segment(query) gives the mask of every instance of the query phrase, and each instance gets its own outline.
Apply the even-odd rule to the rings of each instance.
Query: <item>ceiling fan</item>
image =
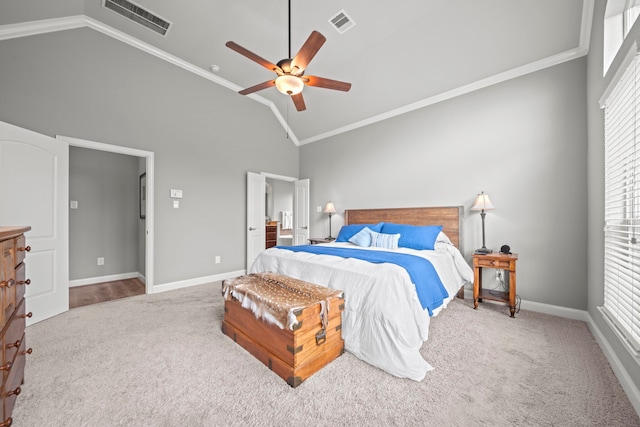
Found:
[[[313,31],[295,56],[291,58],[291,0],[289,0],[288,27],[289,43],[288,57],[274,64],[232,41],[227,42],[226,46],[264,67],[277,74],[276,78],[239,91],[243,96],[274,86],[282,93],[290,95],[297,111],[304,111],[306,106],[301,92],[306,85],[348,92],[351,87],[350,83],[314,76],[304,76],[305,71],[309,63],[327,39],[317,31]]]

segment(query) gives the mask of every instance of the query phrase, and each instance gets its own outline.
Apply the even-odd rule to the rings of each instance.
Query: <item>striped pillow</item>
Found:
[[[398,249],[398,244],[401,234],[387,234],[374,232],[370,232],[371,236],[371,247],[378,247],[388,249]]]

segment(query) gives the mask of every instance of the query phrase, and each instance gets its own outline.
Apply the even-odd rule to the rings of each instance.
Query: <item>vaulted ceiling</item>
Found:
[[[326,42],[308,66],[306,74],[353,83],[350,92],[343,92],[307,86],[303,92],[307,110],[299,113],[289,98],[272,87],[255,93],[250,97],[272,109],[274,118],[290,128],[293,142],[305,144],[419,108],[502,81],[586,55],[594,0],[397,0],[306,1],[291,0],[291,50],[294,55],[314,29],[326,36]],[[239,0],[229,1],[193,0],[137,0],[133,2],[171,23],[167,34],[162,36],[105,8],[101,0],[22,0],[0,3],[0,40],[87,26],[137,47],[235,91],[272,79],[275,74],[226,47],[226,41],[233,41],[273,63],[288,57],[288,0]],[[355,24],[342,34],[331,24],[330,19],[343,10]],[[219,71],[210,71],[213,64]]]

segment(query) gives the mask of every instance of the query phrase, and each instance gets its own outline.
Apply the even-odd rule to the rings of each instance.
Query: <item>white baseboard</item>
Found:
[[[128,273],[123,273],[119,274],[96,277],[82,279],[72,280],[69,281],[69,287],[73,287],[99,283],[114,281],[119,280],[124,280],[134,278],[140,278],[144,283],[144,277],[138,272],[132,272]]]
[[[587,323],[592,333],[609,362],[611,367],[629,399],[639,416],[640,416],[640,390],[635,384],[629,375],[627,370],[624,366],[611,346],[591,316],[587,313],[588,318]]]
[[[522,300],[520,308],[542,313],[586,322],[592,334],[598,343],[622,387],[629,399],[636,412],[640,415],[640,390],[635,384],[615,352],[592,318],[588,311],[569,308],[530,301]],[[465,299],[473,299],[473,291],[465,289]],[[495,302],[497,304],[503,304],[505,303]],[[494,303],[494,301],[485,301],[487,302]]]
[[[194,286],[237,277],[246,274],[246,270],[239,270],[237,271],[224,273],[196,278],[173,282],[153,286],[153,287],[150,293],[157,293],[162,292]]]

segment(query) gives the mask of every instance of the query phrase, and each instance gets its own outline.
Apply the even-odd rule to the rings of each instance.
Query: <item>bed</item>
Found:
[[[368,363],[398,377],[421,381],[432,367],[418,351],[428,338],[430,317],[438,315],[456,295],[462,297],[465,283],[473,281],[473,271],[462,255],[462,206],[449,207],[433,207],[345,210],[344,225],[335,242],[304,247],[273,247],[259,254],[249,272],[273,272],[344,291],[345,301],[342,323],[342,333],[346,350]],[[364,224],[386,227],[392,231],[397,224],[407,237],[415,229],[430,229],[434,226],[443,226],[428,250],[402,246],[395,249],[375,248],[357,245],[343,239],[349,231],[362,229]],[[439,305],[425,306],[424,299],[419,293],[416,277],[410,270],[389,262],[371,262],[345,255],[332,255],[344,250],[348,253],[365,253],[363,257],[401,254],[427,259],[437,274],[438,286],[446,288]],[[384,237],[390,237],[380,228],[376,228]]]

